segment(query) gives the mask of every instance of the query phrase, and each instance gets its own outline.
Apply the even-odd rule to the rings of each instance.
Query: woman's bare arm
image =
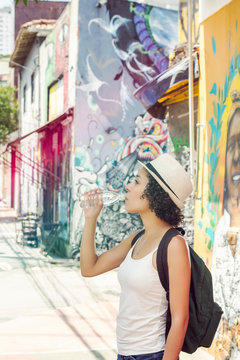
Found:
[[[131,235],[115,247],[105,252],[98,257],[96,253],[95,240],[95,235],[97,220],[103,205],[101,199],[101,192],[95,191],[91,191],[85,196],[89,196],[91,207],[86,208],[84,209],[85,215],[85,223],[81,242],[80,255],[80,264],[81,272],[84,277],[90,277],[98,275],[111,270],[119,266],[126,256],[131,247],[132,238],[136,235],[134,234]],[[95,197],[95,200],[91,202],[91,197]]]
[[[133,238],[135,234],[133,234],[124,240],[119,244],[113,248],[105,252],[99,256],[96,255],[95,246],[95,233],[96,223],[92,222],[85,223],[84,232],[82,239],[80,253],[80,264],[81,272],[84,277],[90,277],[98,275],[106,272],[118,267],[122,263],[131,247],[131,243]]]
[[[189,295],[191,271],[188,252],[185,241],[182,237],[178,236],[172,239],[168,247],[168,258],[169,280],[169,293],[170,299],[171,321],[171,325],[167,340],[163,360],[177,360],[182,347],[188,324],[189,314]]]

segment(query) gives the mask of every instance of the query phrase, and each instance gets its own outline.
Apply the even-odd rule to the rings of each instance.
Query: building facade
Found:
[[[14,156],[17,165],[13,181],[19,189],[19,197],[16,201],[15,207],[21,215],[30,212],[40,215],[44,230],[44,226],[50,231],[61,223],[61,236],[58,240],[58,245],[55,244],[55,251],[60,250],[65,256],[69,256],[64,243],[68,240],[69,224],[69,216],[70,176],[70,163],[73,115],[73,102],[69,102],[69,63],[73,74],[77,52],[74,49],[70,57],[69,42],[70,15],[77,18],[76,6],[77,2],[73,1],[71,5],[67,5],[57,21],[42,19],[29,22],[22,25],[17,38],[14,51],[10,60],[11,65],[19,67],[18,95],[19,101],[19,135],[17,139],[8,145],[8,152]],[[71,89],[74,85],[74,75],[70,75]],[[77,30],[71,25],[72,32],[77,38]],[[24,52],[20,51],[24,48]]]
[[[14,180],[21,190],[16,206],[21,214],[27,213],[29,211],[36,213],[38,206],[39,178],[37,153],[38,155],[38,138],[36,131],[40,126],[40,84],[39,61],[39,49],[47,34],[52,30],[55,25],[55,20],[32,20],[34,21],[22,25],[17,38],[14,51],[10,59],[10,65],[17,64],[20,66],[19,77],[18,97],[19,103],[19,122],[18,137],[15,143],[11,143],[9,149],[12,153],[18,165],[20,172],[16,172],[17,179]],[[21,51],[24,47],[24,52]]]

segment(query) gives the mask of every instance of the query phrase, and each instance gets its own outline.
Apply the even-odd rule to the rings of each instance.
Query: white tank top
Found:
[[[165,349],[165,339],[166,317],[168,304],[166,298],[166,293],[160,282],[157,270],[153,267],[152,262],[153,253],[158,249],[154,249],[151,253],[140,259],[133,259],[132,257],[133,247],[128,253],[125,259],[119,267],[118,277],[121,287],[121,292],[119,310],[119,314],[117,320],[117,339],[118,353],[125,356],[157,352]]]

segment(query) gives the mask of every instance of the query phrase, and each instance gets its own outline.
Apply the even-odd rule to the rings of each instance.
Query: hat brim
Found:
[[[138,160],[138,163],[148,171],[159,184],[164,190],[166,192],[167,192],[171,199],[177,206],[179,209],[183,209],[184,208],[184,204],[183,203],[178,197],[174,195],[174,193],[169,190],[169,189],[159,177],[145,165],[145,164]]]

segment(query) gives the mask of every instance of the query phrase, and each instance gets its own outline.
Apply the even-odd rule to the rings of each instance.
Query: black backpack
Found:
[[[203,261],[191,247],[189,246],[191,263],[191,281],[190,288],[189,311],[189,321],[182,349],[183,351],[191,354],[196,351],[198,347],[210,347],[213,340],[223,312],[220,306],[213,300],[213,290],[211,273]],[[159,245],[157,252],[157,267],[160,280],[166,292],[167,299],[169,300],[169,283],[167,257],[167,248],[169,243],[174,236],[180,235],[184,235],[185,231],[181,228],[170,228],[164,235]],[[166,328],[166,337],[167,337],[171,324],[171,320],[170,305],[168,305]],[[145,232],[144,228],[136,235],[132,241],[132,247],[136,241]]]

